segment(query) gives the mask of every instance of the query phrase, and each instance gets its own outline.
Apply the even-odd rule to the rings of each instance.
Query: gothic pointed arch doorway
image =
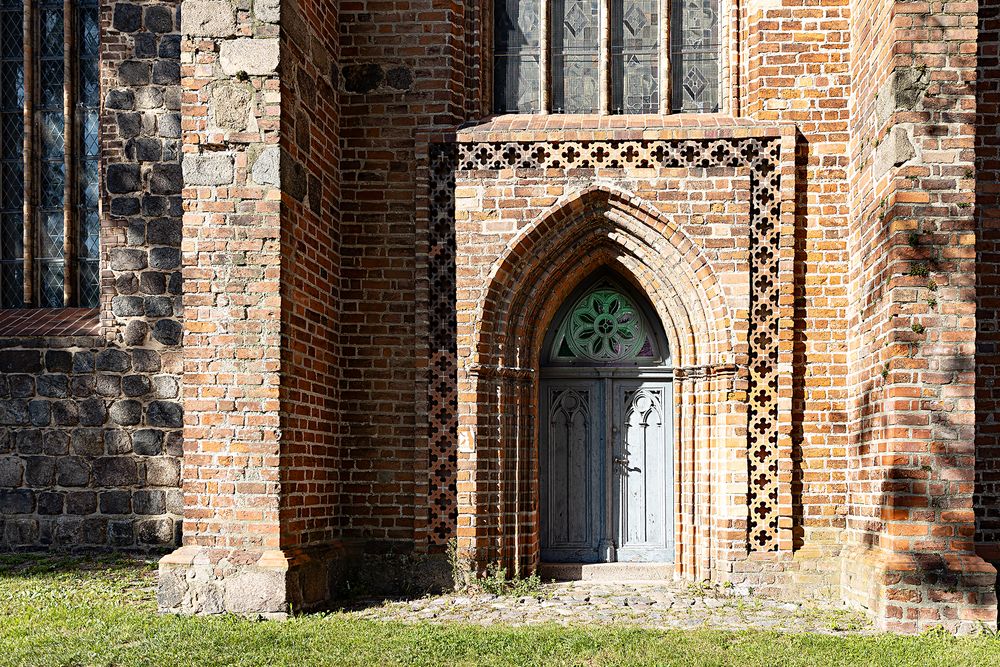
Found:
[[[602,269],[581,284],[560,308],[544,340],[541,361],[540,406],[540,517],[541,559],[547,562],[672,562],[674,558],[673,511],[673,408],[672,371],[668,343],[662,324],[648,300],[611,269]]]

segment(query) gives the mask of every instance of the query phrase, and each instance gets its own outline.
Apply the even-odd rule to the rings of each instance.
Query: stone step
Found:
[[[542,580],[572,581],[621,582],[658,582],[674,580],[674,563],[599,563],[591,564],[569,563],[540,563],[538,574]]]

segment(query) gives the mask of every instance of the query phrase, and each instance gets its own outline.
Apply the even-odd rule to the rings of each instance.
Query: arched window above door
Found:
[[[494,0],[493,107],[495,113],[581,113],[650,114],[680,112],[714,112],[720,109],[719,80],[719,0]]]
[[[544,364],[556,366],[665,366],[669,358],[666,342],[657,318],[642,298],[635,295],[614,277],[606,276],[590,282],[584,289],[577,291],[567,304],[562,307],[546,340]]]

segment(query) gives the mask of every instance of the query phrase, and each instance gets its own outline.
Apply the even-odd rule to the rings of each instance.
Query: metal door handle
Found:
[[[616,457],[612,459],[614,463],[619,464],[628,472],[641,472],[641,468],[633,468],[628,465],[629,462],[627,458],[622,458]]]

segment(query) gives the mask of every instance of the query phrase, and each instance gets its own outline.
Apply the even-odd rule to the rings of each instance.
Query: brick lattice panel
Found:
[[[452,536],[457,516],[456,493],[457,376],[454,193],[456,171],[493,171],[505,169],[749,168],[751,174],[749,367],[747,461],[749,479],[747,544],[750,551],[776,551],[778,547],[778,368],[780,203],[779,142],[774,139],[749,138],[706,140],[516,141],[432,145],[430,153],[430,365],[429,399],[430,479],[430,538],[433,544],[443,544]]]

